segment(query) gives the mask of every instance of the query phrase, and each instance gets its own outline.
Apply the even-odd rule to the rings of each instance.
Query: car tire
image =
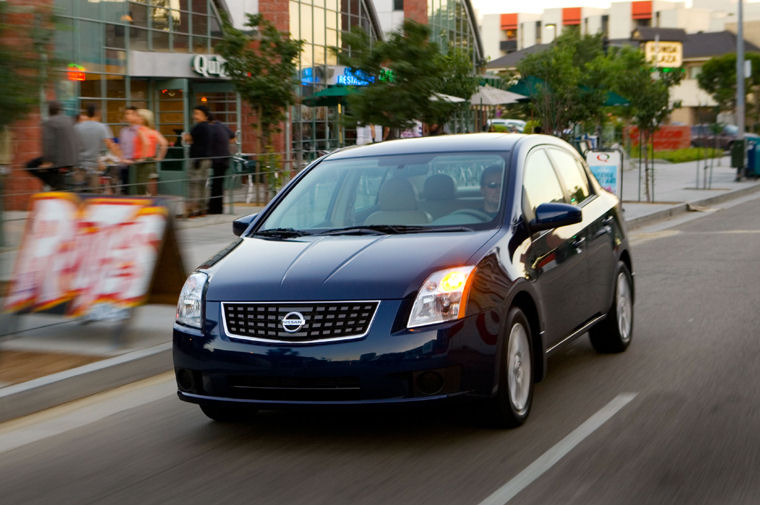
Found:
[[[534,386],[533,373],[533,351],[531,345],[531,329],[527,319],[522,311],[515,307],[510,310],[507,317],[507,324],[502,348],[499,354],[499,383],[495,397],[490,399],[489,416],[497,427],[506,428],[512,428],[522,425],[528,417],[532,403]]]
[[[633,336],[633,288],[632,277],[624,262],[618,262],[615,278],[614,292],[612,304],[604,320],[593,327],[589,330],[590,341],[596,351],[602,353],[617,353],[625,351],[629,346]]]
[[[209,418],[218,422],[232,422],[243,421],[255,415],[258,409],[252,407],[223,404],[201,404],[200,407],[201,411]]]

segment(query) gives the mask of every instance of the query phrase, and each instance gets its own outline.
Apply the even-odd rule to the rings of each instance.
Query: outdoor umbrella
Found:
[[[428,98],[432,101],[440,101],[452,103],[460,103],[465,102],[466,99],[442,93],[435,92]]]
[[[533,97],[538,95],[540,91],[547,88],[545,81],[539,78],[532,76],[525,76],[517,81],[514,85],[509,88],[509,91],[529,97]]]
[[[495,105],[516,103],[521,100],[527,98],[526,96],[508,91],[503,90],[487,85],[483,86],[480,86],[477,92],[470,97],[470,102],[474,105]]]
[[[303,104],[311,107],[322,106],[336,106],[339,104],[346,104],[346,96],[359,92],[356,88],[348,86],[331,86],[321,90],[311,96],[307,97],[302,100]]]

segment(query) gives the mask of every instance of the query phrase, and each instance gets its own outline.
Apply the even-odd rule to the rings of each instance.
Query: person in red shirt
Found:
[[[137,132],[135,139],[134,154],[136,170],[137,194],[151,194],[154,190],[149,189],[149,180],[158,178],[156,161],[160,161],[164,159],[168,149],[168,142],[162,134],[156,130],[154,124],[153,113],[146,109],[137,109],[137,115],[139,116],[141,124]]]

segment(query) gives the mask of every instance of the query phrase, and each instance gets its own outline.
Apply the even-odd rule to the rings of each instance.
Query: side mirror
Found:
[[[543,230],[551,229],[578,223],[582,221],[582,210],[578,207],[573,205],[562,203],[545,203],[537,206],[535,219],[531,221],[530,225],[531,231],[535,232]]]
[[[232,228],[234,235],[239,236],[243,234],[248,227],[254,220],[258,214],[254,213],[246,216],[235,219],[232,224]]]

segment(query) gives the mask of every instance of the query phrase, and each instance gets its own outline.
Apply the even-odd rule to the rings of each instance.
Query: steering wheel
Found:
[[[450,216],[457,215],[462,215],[475,218],[480,220],[480,222],[484,222],[491,221],[493,217],[485,212],[477,209],[469,208],[462,208],[464,209],[459,209],[449,214]]]

